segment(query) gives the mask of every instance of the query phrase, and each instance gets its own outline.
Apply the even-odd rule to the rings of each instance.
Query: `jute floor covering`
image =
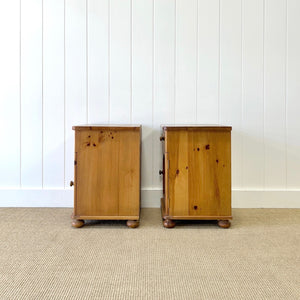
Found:
[[[124,221],[90,221],[85,227],[78,229],[72,228],[70,217],[72,209],[68,208],[0,208],[0,299],[133,299],[268,299],[293,300],[300,299],[300,209],[234,209],[232,227],[228,229],[218,228],[215,222],[179,222],[174,229],[165,229],[162,225],[159,209],[142,209],[140,228],[134,229],[127,228]]]

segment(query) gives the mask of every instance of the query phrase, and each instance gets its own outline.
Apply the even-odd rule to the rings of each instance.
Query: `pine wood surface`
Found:
[[[184,127],[178,127],[172,126],[171,131],[169,127],[164,127],[164,149],[165,161],[164,165],[165,171],[165,183],[164,215],[165,218],[180,219],[231,219],[231,127]]]
[[[92,130],[89,126],[83,127],[79,127],[75,126],[75,152],[74,213],[76,219],[125,219],[138,220],[140,208],[140,127],[122,127],[122,131],[117,127],[93,127]]]
[[[124,125],[114,124],[84,124],[82,125],[72,126],[72,129],[75,130],[102,130],[100,129],[108,130],[112,129],[119,130],[126,130],[130,129],[135,130],[140,130],[141,126],[141,125],[128,124]]]
[[[216,125],[208,124],[201,124],[203,125],[195,124],[189,124],[179,125],[181,124],[174,125],[164,124],[166,125],[161,125],[162,130],[166,130],[170,131],[172,130],[176,131],[180,130],[195,131],[199,131],[203,130],[204,131],[208,130],[215,131],[231,131],[233,127],[229,126]]]

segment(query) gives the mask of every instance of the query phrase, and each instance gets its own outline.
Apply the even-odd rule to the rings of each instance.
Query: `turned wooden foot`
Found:
[[[132,220],[128,220],[127,223],[126,223],[129,228],[135,228],[139,226],[139,221]]]
[[[84,226],[84,221],[82,220],[73,219],[72,224],[72,226],[76,228],[80,228],[80,227]]]
[[[163,222],[163,226],[166,228],[174,228],[176,224],[173,220],[169,219],[165,219]]]
[[[218,222],[218,226],[222,228],[229,228],[231,224],[229,220],[219,220]]]

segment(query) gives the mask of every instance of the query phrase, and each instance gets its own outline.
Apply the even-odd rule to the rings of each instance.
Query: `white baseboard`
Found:
[[[300,190],[232,190],[232,207],[235,208],[300,208]]]
[[[73,207],[73,189],[0,189],[0,206],[3,207]]]
[[[0,189],[0,207],[73,207],[73,189]],[[232,190],[232,208],[300,208],[300,190]],[[141,199],[142,207],[146,208],[153,207],[160,207],[160,199],[162,195],[162,191],[159,189],[142,189],[141,194]]]

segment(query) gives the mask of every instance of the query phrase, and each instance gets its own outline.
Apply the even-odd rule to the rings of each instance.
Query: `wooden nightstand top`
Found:
[[[82,125],[72,126],[72,129],[75,130],[90,130],[109,129],[124,130],[129,129],[139,129],[142,127],[139,123],[138,125],[136,124],[84,124]]]
[[[231,131],[232,129],[232,127],[231,126],[227,126],[210,124],[182,124],[174,125],[164,124],[166,125],[161,125],[161,128],[164,130],[214,130]]]

